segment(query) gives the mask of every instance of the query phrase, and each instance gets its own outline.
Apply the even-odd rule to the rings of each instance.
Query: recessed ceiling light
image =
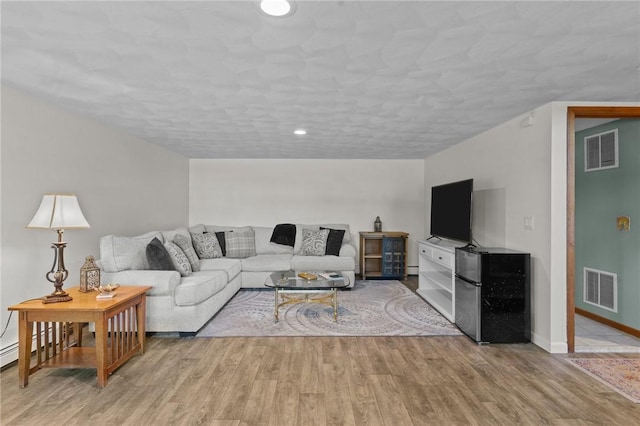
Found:
[[[288,16],[292,15],[295,11],[295,4],[293,0],[260,0],[260,9],[266,14],[271,16],[280,17]]]
[[[294,131],[294,134],[299,135],[305,135],[307,134],[306,130],[302,129],[298,129]]]

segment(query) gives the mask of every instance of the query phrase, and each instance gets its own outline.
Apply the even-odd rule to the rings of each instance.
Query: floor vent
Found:
[[[618,167],[618,129],[598,134],[585,137],[585,171],[594,171]]]
[[[610,311],[617,312],[617,274],[597,270],[588,268],[584,268],[584,302],[591,304]]]

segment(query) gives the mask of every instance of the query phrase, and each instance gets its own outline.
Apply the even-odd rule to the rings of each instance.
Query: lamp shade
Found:
[[[86,228],[91,228],[81,210],[76,196],[72,194],[45,194],[39,208],[31,221],[26,228],[61,229]]]

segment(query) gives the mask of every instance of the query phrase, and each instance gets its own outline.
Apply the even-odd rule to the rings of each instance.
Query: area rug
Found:
[[[241,289],[216,316],[202,328],[196,337],[265,336],[442,336],[461,335],[460,331],[420,297],[416,295],[400,282],[387,280],[372,281],[357,281],[351,290],[340,290],[338,296],[338,321],[334,321],[332,307],[315,303],[299,303],[282,307],[279,311],[279,321],[274,320],[274,291],[269,289]]]
[[[640,403],[640,359],[594,358],[576,358],[568,360],[584,372],[629,399],[635,403]]]

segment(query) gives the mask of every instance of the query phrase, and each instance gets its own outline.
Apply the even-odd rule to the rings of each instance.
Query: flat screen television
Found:
[[[469,179],[436,186],[432,187],[430,228],[432,236],[460,241],[470,244],[472,243],[471,220],[472,222],[472,205],[473,179]]]

